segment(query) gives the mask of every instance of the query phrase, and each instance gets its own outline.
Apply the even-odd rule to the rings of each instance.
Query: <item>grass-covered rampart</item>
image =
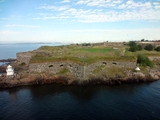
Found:
[[[132,62],[136,62],[137,60],[137,56],[138,54],[142,54],[148,56],[160,56],[160,53],[156,51],[148,51],[144,50],[133,52],[128,51],[129,47],[124,45],[122,46],[115,47],[111,46],[91,46],[73,45],[67,45],[65,46],[43,46],[38,49],[39,50],[50,51],[51,54],[49,56],[39,55],[38,54],[32,57],[31,61],[29,62],[33,63],[50,62],[69,61],[85,65],[104,60],[107,61],[115,61]]]

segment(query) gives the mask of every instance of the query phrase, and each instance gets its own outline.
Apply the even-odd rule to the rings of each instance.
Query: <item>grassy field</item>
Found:
[[[42,55],[37,55],[33,57],[32,57],[31,61],[32,63],[39,62],[49,62],[66,61],[70,61],[75,62],[81,64],[90,64],[99,61],[103,60],[110,61],[136,61],[138,53],[139,54],[143,54],[149,56],[160,56],[160,53],[155,51],[148,51],[144,50],[135,52],[129,52],[128,49],[130,47],[123,45],[125,46],[117,46],[116,49],[111,46],[90,46],[72,45],[69,45],[65,46],[43,46],[38,49],[39,50],[49,51],[52,53],[48,56]]]

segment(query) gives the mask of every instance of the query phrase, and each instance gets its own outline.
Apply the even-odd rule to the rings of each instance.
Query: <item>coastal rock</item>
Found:
[[[67,85],[86,85],[90,84],[95,85],[99,84],[108,85],[119,85],[123,83],[130,82],[148,81],[152,81],[159,80],[160,78],[160,69],[152,69],[148,70],[147,68],[148,73],[137,72],[133,72],[131,69],[136,67],[135,66],[135,62],[126,63],[124,62],[103,61],[87,65],[83,65],[67,61],[65,62],[54,62],[38,63],[34,63],[24,66],[14,65],[15,68],[17,72],[16,76],[13,78],[7,78],[4,73],[4,75],[0,76],[0,88],[5,88],[18,86],[25,85],[33,85],[40,84],[40,85],[44,84],[59,83]],[[129,69],[128,69],[123,66],[127,66]]]
[[[131,82],[148,81],[154,81],[160,79],[160,77],[156,74],[152,73],[152,74],[145,75],[142,73],[131,73],[133,74],[129,76],[124,78],[112,77],[105,79],[102,78],[104,77],[98,78],[94,78],[86,80],[79,80],[74,77],[76,76],[70,76],[72,75],[67,76],[61,75],[55,75],[49,76],[46,74],[31,74],[27,77],[19,79],[21,80],[15,79],[7,79],[4,77],[0,77],[0,88],[6,88],[18,86],[27,85],[44,84],[58,83],[66,85],[86,85],[90,84],[95,85],[99,84],[110,85],[119,85],[125,82]],[[159,71],[155,73],[160,73],[160,71]]]
[[[6,66],[0,66],[0,73],[2,73],[6,72]]]

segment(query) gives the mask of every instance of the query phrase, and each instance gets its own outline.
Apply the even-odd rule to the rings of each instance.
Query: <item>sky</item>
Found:
[[[66,43],[68,42],[72,43],[97,42],[102,42],[106,41],[113,42],[119,42],[144,39],[147,40],[160,40],[160,0],[0,0],[0,43],[7,42],[62,42]]]

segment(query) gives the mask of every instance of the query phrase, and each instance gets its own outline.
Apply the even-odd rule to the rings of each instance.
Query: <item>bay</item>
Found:
[[[0,59],[4,59],[13,58],[15,59],[16,57],[16,53],[20,52],[24,52],[31,51],[37,49],[41,46],[54,46],[65,45],[62,43],[14,43],[10,44],[0,44]]]

